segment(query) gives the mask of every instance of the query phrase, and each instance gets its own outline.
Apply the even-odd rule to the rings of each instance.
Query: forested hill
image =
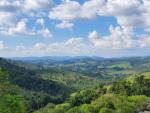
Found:
[[[17,60],[30,63],[33,65],[39,66],[38,67],[38,69],[43,69],[47,69],[46,72],[49,70],[51,73],[52,71],[52,70],[56,71],[64,72],[68,71],[73,72],[84,75],[85,76],[94,78],[101,81],[102,82],[104,81],[109,82],[118,80],[123,78],[127,76],[138,74],[145,72],[149,72],[150,70],[150,57],[136,57],[118,58],[111,58],[93,57],[36,57],[32,58],[28,57],[26,58],[15,58],[13,59]],[[45,74],[46,73],[42,70],[42,75],[44,74],[47,78],[49,75],[49,73]],[[28,68],[36,67],[31,65],[29,66],[23,66]]]
[[[23,60],[21,58],[13,60],[1,58],[0,59],[0,113],[65,113],[137,113],[144,110],[149,112],[150,100],[150,57],[119,58],[113,59],[108,59],[96,57],[73,57],[59,58],[59,57],[51,59],[51,57],[42,58],[38,59],[34,58]]]
[[[47,104],[48,102],[59,103],[63,102],[64,100],[71,91],[71,89],[65,85],[61,83],[51,80],[45,80],[41,78],[39,78],[37,74],[35,72],[13,64],[12,63],[10,60],[5,60],[7,59],[0,58],[0,68],[7,71],[9,74],[9,81],[14,85],[18,86],[20,90],[20,94],[24,97],[27,107],[28,105],[27,109],[30,111],[37,109],[38,109],[43,106]]]
[[[103,70],[105,69],[107,73],[107,70],[117,71],[126,70],[142,72],[146,71],[150,71],[150,57],[131,57],[115,58],[111,58],[93,57],[86,57],[82,56],[84,57],[35,57],[15,58],[11,58],[17,61],[24,61],[23,62],[27,64],[23,66],[28,67],[32,69],[32,67],[35,68],[48,68],[57,67],[73,71],[85,73],[85,72],[90,73],[92,69],[96,70],[91,72],[93,72],[98,73],[98,70]],[[30,66],[26,66],[29,62],[30,64]],[[21,65],[22,63],[19,64],[19,62],[18,63],[18,65]],[[93,74],[95,73],[91,73]]]
[[[150,76],[135,76],[131,79],[127,78],[126,80],[122,80],[117,82],[115,82],[110,85],[106,85],[99,87],[91,89],[82,90],[75,93],[71,94],[70,98],[66,99],[68,100],[61,104],[54,104],[50,103],[45,107],[33,113],[149,113],[150,111]]]

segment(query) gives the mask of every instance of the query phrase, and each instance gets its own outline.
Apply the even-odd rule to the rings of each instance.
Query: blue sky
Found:
[[[0,56],[4,57],[27,56],[85,56],[83,55],[90,56],[115,57],[128,56],[145,56],[150,55],[150,24],[149,20],[150,14],[150,0],[128,0],[124,1],[120,0],[0,0]]]

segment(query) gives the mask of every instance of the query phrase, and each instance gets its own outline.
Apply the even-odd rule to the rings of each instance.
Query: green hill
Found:
[[[28,60],[29,59],[24,60],[27,62],[38,65],[40,68],[43,76],[48,78],[51,76],[50,74],[45,71],[45,73],[44,72],[43,70],[50,70],[50,72],[53,70],[61,72],[70,72],[77,73],[77,75],[81,75],[86,76],[91,78],[91,77],[101,82],[110,82],[122,79],[128,76],[150,71],[150,57],[138,57],[120,58],[110,58],[92,57],[68,57],[63,59],[58,57],[55,59],[56,58],[46,57],[41,57],[36,59],[36,58]],[[45,76],[44,75],[44,74],[47,75]]]
[[[140,76],[138,77],[134,77],[132,83],[128,82],[125,80],[120,81],[113,83],[106,91],[106,87],[109,87],[107,86],[99,87],[95,89],[83,90],[72,94],[68,100],[62,104],[58,104],[56,105],[49,103],[46,107],[42,108],[38,111],[34,112],[35,113],[137,113],[141,111],[150,111],[150,107],[149,109],[150,103],[150,79],[144,77],[144,76]]]
[[[6,100],[11,98],[12,104],[17,97],[16,106],[23,111],[9,113],[24,113],[26,109],[27,113],[93,113],[138,113],[138,111],[149,110],[150,102],[149,95],[150,97],[150,58],[148,57],[121,58],[115,59],[109,59],[94,57],[82,57],[72,58],[68,57],[65,59],[61,59],[57,58],[40,60],[33,59],[22,61],[0,58],[0,69],[2,70],[2,75],[0,72],[0,80],[5,82],[0,82],[0,96],[4,95],[0,101],[0,108],[3,107],[2,111],[4,110],[9,102]],[[11,107],[9,103],[8,107],[8,111],[16,110],[17,108]],[[8,74],[3,74],[3,71],[9,74],[4,80],[2,76]]]
[[[45,106],[48,102],[59,103],[63,102],[67,96],[71,91],[71,89],[64,84],[62,83],[51,80],[45,80],[41,78],[39,78],[37,74],[34,71],[28,70],[22,67],[17,66],[13,64],[7,60],[0,58],[0,68],[1,68],[8,71],[9,75],[9,81],[13,84],[19,87],[21,91],[21,96],[22,94],[24,98],[28,107],[28,110],[32,110],[31,111],[35,109],[39,109],[40,107]]]

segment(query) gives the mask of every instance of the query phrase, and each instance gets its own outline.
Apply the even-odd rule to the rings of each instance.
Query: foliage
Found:
[[[13,61],[0,58],[0,67],[6,70],[0,69],[0,113],[26,113],[26,108],[28,113],[93,113],[134,113],[140,111],[149,110],[150,102],[150,79],[149,75],[150,69],[150,58],[131,58],[109,59],[90,58],[79,58],[60,60],[51,59],[47,60],[36,60],[27,62]],[[29,64],[32,62],[35,64]]]
[[[145,85],[149,82],[146,82],[150,80],[144,77],[140,76],[139,77],[135,77],[132,82],[126,81],[127,80],[117,82],[112,84],[107,90],[104,95],[104,93],[101,88],[103,87],[101,85],[101,87],[97,89],[87,90],[78,91],[78,92],[72,94],[68,100],[64,103],[63,104],[53,105],[53,107],[48,107],[48,106],[42,109],[44,111],[48,111],[45,113],[134,113],[137,111],[150,110],[148,107],[149,105],[150,107],[150,97],[145,96],[143,91],[141,94],[143,94],[144,95],[137,95],[140,94],[134,88],[133,85],[137,84],[137,80],[140,85],[141,83],[140,87],[141,89],[145,88],[145,86],[149,88],[148,84],[147,86]],[[103,86],[104,90],[108,86]],[[34,113],[42,113],[37,111],[37,112]],[[134,93],[133,89],[134,90],[136,91]],[[145,83],[144,84],[144,85],[141,84]],[[133,92],[131,93],[132,90]]]
[[[95,113],[93,107],[91,105],[87,104],[82,104],[81,106],[72,108],[65,113]]]
[[[0,85],[0,90],[2,93],[7,92],[14,93],[18,92],[16,90],[19,88],[19,95],[20,95],[24,98],[26,107],[27,107],[28,112],[31,112],[44,106],[51,102],[57,104],[63,102],[70,93],[71,91],[71,89],[62,83],[51,80],[45,80],[39,77],[35,72],[35,71],[30,70],[23,67],[24,66],[20,67],[11,62],[11,61],[0,58],[0,67],[8,71],[7,72],[11,76],[7,76],[7,74],[1,74],[1,76],[6,76],[2,78],[5,80],[1,80],[1,82],[5,81],[5,83],[3,83],[8,85]],[[8,87],[12,86],[11,87],[11,88]],[[17,86],[18,88],[16,88]],[[1,88],[2,87],[4,88]]]
[[[70,97],[69,102],[71,105],[72,106],[78,106],[82,104],[89,104],[90,102],[98,97],[98,93],[94,90],[82,90],[84,91],[80,91],[75,94],[74,95]]]
[[[103,112],[101,113],[105,112],[104,113],[107,111],[111,111],[115,113],[133,113],[134,109],[134,107],[127,99],[127,97],[117,95],[111,94],[106,94],[102,96],[97,99],[97,100],[92,103],[100,113]]]
[[[111,87],[109,92],[118,93],[116,94],[131,95],[145,95],[150,96],[150,79],[148,79],[143,76],[139,76],[135,77],[132,81],[131,83],[131,81],[127,81],[125,80],[113,83]]]
[[[10,83],[9,84],[8,77],[9,77],[7,72],[3,70],[0,67],[0,113],[26,113],[25,106],[24,102],[22,97],[17,94],[19,93],[15,91],[17,91],[17,87],[16,87]]]

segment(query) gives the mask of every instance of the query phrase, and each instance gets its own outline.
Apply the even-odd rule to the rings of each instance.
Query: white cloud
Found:
[[[38,31],[36,31],[40,29],[34,28],[37,26],[30,27],[26,24],[28,23],[21,20],[24,18],[27,18],[30,24],[32,18],[39,18],[40,16],[40,19],[37,19],[37,23],[39,24],[43,27],[41,31],[40,36],[42,33],[44,37],[50,36],[50,31],[46,30],[44,25],[45,23],[44,19],[42,18],[46,15],[45,13],[46,10],[50,10],[51,6],[54,5],[54,1],[52,0],[12,0],[0,0],[0,35],[20,35],[29,36],[34,35],[38,35]],[[35,21],[35,24],[32,25],[35,25],[36,23]],[[33,15],[33,17],[30,16]]]
[[[36,23],[43,27],[45,26],[45,20],[42,18],[38,19],[37,19]]]
[[[20,7],[21,9],[21,2],[17,0],[12,0],[14,1],[8,0],[1,0],[0,3],[0,10],[5,11],[12,11],[10,12],[15,11],[17,11]]]
[[[107,16],[124,15],[129,15],[134,13],[138,11],[139,11],[140,8],[139,7],[141,4],[140,0],[127,0],[123,1],[119,0],[107,0],[103,6],[99,9],[101,15],[102,14]]]
[[[71,38],[67,40],[66,41],[60,42],[51,43],[46,46],[47,48],[46,50],[45,48],[45,53],[49,55],[62,55],[60,56],[65,55],[72,55],[74,56],[79,55],[83,54],[81,55],[86,55],[90,53],[92,53],[89,48],[91,47],[89,46],[87,46],[82,39],[83,38]]]
[[[125,1],[117,0],[107,0],[107,1],[99,10],[99,15],[102,16],[112,16],[116,18],[119,25],[127,27],[131,27],[135,28],[138,27],[142,27],[146,30],[148,31],[148,30],[150,26],[149,18],[150,16],[149,6],[150,2],[149,0],[143,0],[143,4],[141,0],[123,0]]]
[[[80,18],[88,19],[92,19],[96,17],[99,9],[105,4],[105,0],[91,0],[84,2],[83,6],[82,4],[81,15],[80,13],[81,17]]]
[[[27,21],[29,20],[25,19],[23,19],[17,23],[15,23],[17,24],[13,26],[8,28],[7,30],[3,31],[3,34],[7,36],[17,36],[21,35],[26,36],[34,36],[38,34],[33,30],[29,30],[27,26]]]
[[[51,19],[66,20],[72,20],[77,18],[78,17],[81,10],[81,6],[78,2],[74,1],[67,1],[69,2],[64,2],[61,4],[53,8],[51,12],[50,10],[49,17]]]
[[[49,18],[51,19],[65,21],[71,21],[81,19],[92,19],[98,16],[112,16],[116,18],[119,25],[127,27],[131,27],[135,28],[137,27],[141,27],[145,29],[145,31],[150,31],[150,24],[149,20],[150,16],[150,9],[149,11],[150,1],[148,0],[123,0],[125,1],[119,0],[92,0],[86,1],[82,4],[78,3],[80,2],[75,1],[67,0],[69,1],[64,1],[62,4],[58,5],[52,9],[53,10],[49,12]]]
[[[63,20],[70,21],[76,19],[90,19],[94,18],[97,14],[98,9],[105,3],[104,1],[106,0],[90,0],[83,3],[85,4],[81,5],[79,2],[75,1],[72,1],[68,0],[70,1],[66,1],[59,5],[53,8],[51,12],[50,10],[49,17],[50,19],[54,19]]]
[[[21,44],[21,45],[16,46],[16,48],[7,47],[7,51],[1,51],[1,56],[22,56],[45,56],[43,55],[55,56],[59,55],[60,56],[68,56],[66,55],[73,56],[83,56],[88,55],[92,56],[99,55],[105,57],[115,57],[124,56],[129,55],[127,56],[141,55],[148,55],[150,51],[150,49],[145,47],[148,47],[150,43],[150,37],[149,40],[149,41],[144,39],[148,39],[143,37],[138,43],[141,44],[137,47],[140,47],[138,48],[129,49],[127,50],[122,48],[118,49],[111,48],[111,49],[93,46],[93,44],[86,42],[81,38],[71,38],[67,40],[62,42],[58,42],[50,43],[49,44],[38,42],[40,43],[36,43],[32,46],[25,46]],[[99,38],[99,37],[96,32],[94,32],[90,34],[91,39],[92,38],[96,37],[95,39]],[[143,44],[145,44],[144,40],[147,42],[147,45],[141,45]],[[119,28],[112,28],[113,30],[117,29],[121,29]],[[110,42],[111,41],[108,41],[108,45]],[[120,46],[123,47],[127,47],[125,46]],[[115,31],[114,31],[112,32],[117,32]],[[99,44],[98,46],[100,46]],[[118,47],[117,45],[116,47]]]
[[[47,44],[39,42],[40,43],[36,43],[32,46],[28,47],[29,46],[19,45],[15,47],[17,48],[13,48],[9,47],[7,51],[9,51],[7,55],[8,56],[35,56],[52,55],[52,56],[59,55],[70,55],[74,56],[79,55],[87,55],[91,53],[91,47],[86,45],[83,41],[82,38],[71,38],[67,40],[62,42],[56,42]],[[2,55],[2,52],[1,53]]]
[[[0,50],[4,49],[5,47],[4,43],[2,42],[4,41],[0,41]]]
[[[149,47],[150,45],[150,37],[142,36],[137,37],[133,32],[132,29],[126,28],[127,27],[122,28],[118,26],[116,27],[114,27],[110,26],[110,35],[106,36],[101,36],[103,37],[98,36],[98,33],[96,31],[90,32],[88,37],[89,37],[90,42],[93,43],[94,46],[98,48],[105,49],[129,49],[134,48]]]
[[[16,22],[16,18],[14,14],[10,12],[0,11],[0,35],[5,34],[6,34],[7,31],[8,33],[8,29],[14,26],[15,26]]]
[[[62,23],[57,25],[57,27],[59,26],[61,28],[70,28],[71,25],[72,27],[72,24],[68,25],[70,26],[68,27],[64,27],[64,23],[66,25],[65,21],[66,22],[67,22],[78,19],[92,19],[96,17],[97,15],[98,9],[104,4],[104,0],[90,0],[83,3],[85,4],[81,5],[79,2],[75,1],[73,1],[67,0],[69,1],[65,1],[61,4],[53,8],[52,11],[49,12],[49,18],[52,19],[61,20],[62,22]]]
[[[75,0],[62,0],[62,3],[58,4],[53,8],[51,7],[55,2],[52,0],[0,0],[0,35],[4,35],[2,34],[13,36],[11,35],[18,36],[35,36],[48,37],[52,37],[53,35],[49,29],[48,30],[46,15],[51,19],[61,21],[61,22],[56,24],[56,27],[62,29],[66,28],[71,30],[74,26],[74,22],[83,19],[91,20],[99,16],[104,16],[108,17],[110,16],[114,17],[117,21],[118,26],[108,28],[110,32],[110,35],[104,36],[98,36],[98,32],[94,31],[89,34],[90,44],[82,41],[81,38],[72,38],[68,40],[63,42],[59,42],[48,44],[43,44],[39,42],[32,47],[27,47],[20,45],[16,47],[17,51],[21,49],[27,54],[29,50],[30,55],[36,53],[36,50],[39,49],[41,53],[40,54],[48,53],[63,54],[71,54],[75,55],[81,53],[86,54],[94,51],[98,51],[102,49],[109,50],[115,49],[120,52],[119,50],[135,49],[136,48],[140,49],[150,47],[150,38],[149,34],[142,34],[137,36],[135,32],[135,28],[141,28],[150,33],[150,20],[149,22],[150,14],[150,0],[91,0],[86,0],[82,3],[80,3]],[[27,25],[34,21],[33,26]],[[28,21],[22,20],[22,18],[27,18]],[[3,42],[1,42],[1,47],[2,49]],[[36,25],[40,25],[40,27]],[[101,27],[103,26],[98,26]]]
[[[35,49],[37,49],[41,50],[46,48],[46,45],[43,43],[36,43],[34,46]]]
[[[140,44],[141,48],[150,47],[150,36],[145,36],[147,37],[142,37],[140,41]]]
[[[46,38],[48,38],[49,36],[49,38],[53,36],[53,35],[49,29],[47,28],[45,28],[45,20],[42,18],[38,19],[37,19],[36,23],[40,25],[42,28],[42,29],[37,31],[37,34],[42,36]]]
[[[27,28],[26,23],[25,21],[21,21],[19,22],[18,22],[16,26],[11,28],[9,28],[8,33],[8,35],[13,35],[22,34],[26,34],[26,28],[27,30],[26,26]]]
[[[10,26],[14,24],[13,22],[15,21],[15,15],[12,13],[8,12],[0,11],[0,27],[4,27],[3,28]]]
[[[1,30],[1,34],[8,36],[13,36],[11,37],[16,36],[21,36],[19,35],[28,36],[39,36],[47,38],[49,37],[49,38],[53,36],[50,30],[46,28],[43,27],[45,27],[44,25],[44,21],[43,19],[37,20],[38,24],[41,24],[42,28],[40,30],[30,29],[32,30],[28,29],[27,23],[28,21],[27,19],[23,19],[17,23],[15,24],[17,25],[15,25],[3,30],[2,32]]]
[[[39,30],[37,33],[42,36],[46,38],[49,38],[53,36],[53,35],[49,29],[45,28],[46,29]]]
[[[26,50],[26,47],[25,46],[21,44],[22,45],[17,45],[15,49],[15,51],[19,51]]]
[[[66,28],[69,29],[73,29],[71,28],[75,25],[74,24],[67,21],[62,21],[62,23],[57,24],[56,27],[62,29]]]
[[[52,6],[53,4],[54,6],[54,1],[52,0],[25,0],[24,7],[28,10],[34,10],[45,9]]]

